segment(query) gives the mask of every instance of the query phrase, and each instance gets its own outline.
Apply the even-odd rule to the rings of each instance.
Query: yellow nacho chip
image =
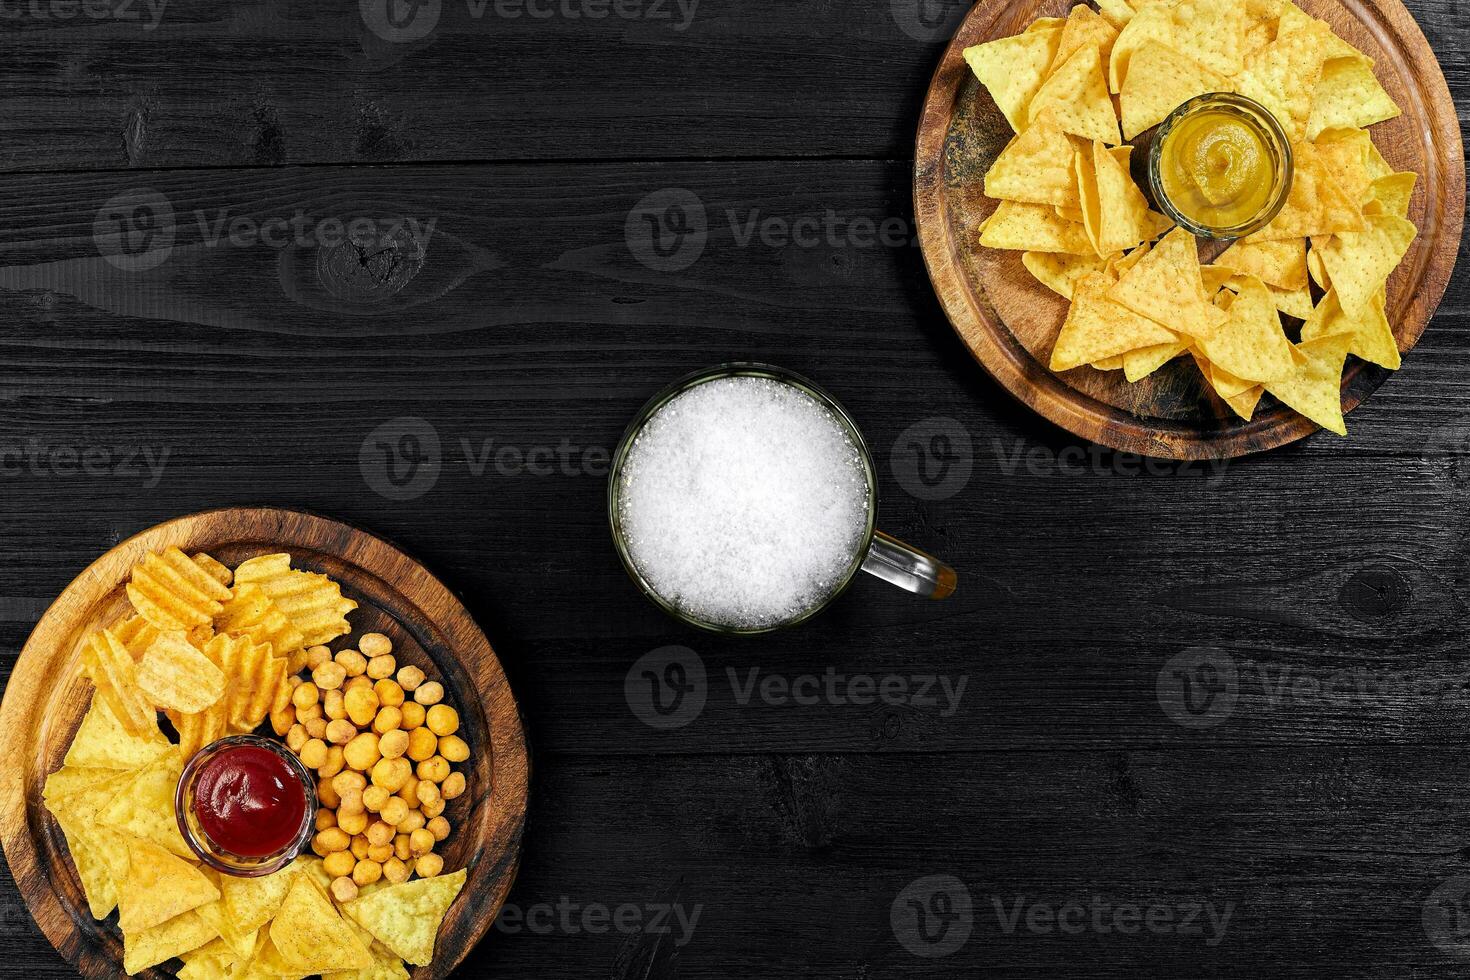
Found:
[[[1053,113],[1043,113],[1025,131],[1013,138],[984,176],[985,194],[991,198],[1074,208],[1078,206],[1078,195],[1072,168],[1074,149],[1071,141],[1058,125]]]
[[[1107,148],[1101,141],[1094,141],[1090,161],[1095,189],[1098,227],[1090,235],[1099,254],[1106,255],[1129,250],[1146,241],[1151,241],[1172,227],[1172,222],[1162,215],[1150,210],[1146,199],[1133,181],[1129,170],[1132,147]],[[1084,219],[1088,218],[1087,193],[1084,188]]]
[[[1096,0],[1101,15],[1111,26],[1121,30],[1134,16],[1136,10],[1125,0]]]
[[[1150,4],[1135,7],[1136,12],[1122,28],[1112,47],[1107,68],[1109,89],[1113,93],[1120,93],[1125,82],[1132,56],[1145,45],[1155,42],[1167,47],[1173,47],[1173,24],[1170,10],[1163,4]]]
[[[152,927],[124,933],[124,971],[131,975],[195,950],[209,942],[215,935],[214,928],[195,911],[188,911]]]
[[[1303,238],[1363,230],[1366,226],[1359,201],[1352,198],[1347,191],[1335,185],[1327,163],[1313,143],[1298,143],[1293,145],[1294,168],[1292,185],[1282,210],[1265,228],[1250,237],[1257,241]]]
[[[1132,351],[1122,355],[1122,365],[1127,381],[1135,383],[1150,375],[1169,362],[1185,353],[1189,348],[1189,344],[1181,339],[1172,343],[1161,344]]]
[[[1364,207],[1365,215],[1378,214],[1407,218],[1414,188],[1417,181],[1417,174],[1410,172],[1388,174],[1373,180],[1370,186],[1370,200]]]
[[[217,702],[225,692],[226,678],[222,671],[188,641],[187,635],[181,631],[161,632],[138,666],[137,684],[152,704],[160,708],[184,712],[201,712]]]
[[[220,884],[223,902],[228,915],[242,932],[250,932],[264,926],[276,916],[298,871],[294,865],[271,875],[257,878],[222,877]]]
[[[467,873],[462,869],[451,875],[415,880],[385,888],[346,904],[347,913],[381,942],[409,964],[424,966],[432,962],[437,934],[444,918],[466,881]]]
[[[1247,238],[1235,242],[1215,259],[1215,264],[1241,275],[1254,276],[1269,285],[1288,290],[1304,288],[1307,283],[1307,243],[1305,239],[1261,240]]]
[[[1182,228],[1176,228],[1155,245],[1145,257],[1108,290],[1108,298],[1178,333],[1197,338],[1210,337],[1225,322],[1226,314],[1210,303],[1204,286],[1195,238]],[[1151,343],[1168,342],[1169,337]]]
[[[1335,127],[1365,128],[1372,124],[1394,118],[1401,114],[1401,110],[1374,76],[1373,63],[1363,55],[1335,58],[1325,62],[1314,92],[1306,132],[1307,138],[1315,140],[1322,131]]]
[[[94,695],[91,706],[69,748],[64,762],[67,767],[121,770],[132,770],[142,768],[161,756],[171,752],[173,748],[158,727],[156,719],[138,735],[128,732],[104,700]]]
[[[1322,74],[1322,67],[1327,55],[1327,38],[1332,35],[1326,24],[1306,16],[1293,16],[1283,12],[1275,41],[1250,56],[1238,80],[1240,92],[1265,106],[1276,118],[1292,141],[1305,138],[1312,105],[1313,93]]]
[[[134,607],[141,616],[160,630],[186,630],[198,626],[209,626],[222,610],[222,602],[230,597],[230,589],[215,578],[203,567],[176,547],[170,547],[160,553],[148,555],[133,571],[126,591]]]
[[[1106,268],[1107,260],[1094,256],[1069,255],[1058,253],[1027,252],[1022,255],[1022,264],[1036,279],[1053,292],[1070,300],[1073,296],[1075,283],[1088,273],[1100,273]]]
[[[986,222],[981,233],[980,244],[991,248],[1054,253],[1089,255],[1095,254],[1083,225],[1064,221],[1049,206],[1001,200],[994,213]]]
[[[1296,290],[1283,290],[1273,286],[1267,286],[1278,311],[1293,317],[1304,320],[1310,316],[1313,306],[1313,302],[1309,288],[1304,286]]]
[[[1308,252],[1307,259],[1307,264],[1312,281],[1324,291],[1330,288],[1330,281],[1323,266],[1320,251],[1313,249]]]
[[[1178,336],[1157,323],[1110,300],[1106,294],[1112,283],[1110,278],[1101,274],[1090,274],[1077,282],[1073,302],[1053,349],[1050,362],[1051,370],[1060,372],[1142,348],[1177,342]]]
[[[52,812],[64,834],[90,913],[95,920],[104,920],[117,905],[118,895],[103,849],[104,845],[89,826],[61,812]]]
[[[1385,292],[1381,287],[1370,299],[1368,306],[1356,315],[1348,315],[1341,307],[1335,289],[1326,294],[1303,325],[1301,335],[1304,341],[1335,335],[1345,335],[1349,340],[1348,352],[1368,361],[1392,370],[1400,369],[1401,359],[1397,341],[1385,313]]]
[[[269,929],[270,940],[281,954],[282,961],[291,969],[314,973],[364,969],[372,965],[372,957],[353,931],[337,912],[329,898],[308,875],[296,874],[280,910]]]
[[[219,890],[199,869],[149,840],[133,839],[127,843],[128,870],[126,879],[119,891],[119,926],[126,933],[135,933],[151,928],[215,900],[219,897]],[[214,936],[213,931],[190,949],[195,948]]]
[[[275,554],[252,558],[235,569],[235,580],[238,586],[255,581],[302,633],[306,647],[324,644],[351,631],[345,614],[358,608],[357,602],[342,596],[340,586],[325,575],[292,569],[288,554]]]
[[[1263,382],[1283,379],[1291,375],[1296,367],[1291,344],[1284,332],[1273,300],[1265,284],[1255,277],[1246,277],[1241,281],[1239,292],[1227,307],[1228,319],[1211,337],[1197,339],[1197,346],[1210,362],[1237,378],[1251,382]]]
[[[1367,163],[1372,142],[1368,131],[1356,129],[1331,129],[1320,134],[1314,144],[1333,185],[1341,190],[1347,198],[1361,206],[1370,198],[1371,180]]]
[[[117,831],[154,843],[183,858],[193,859],[194,855],[180,834],[174,810],[174,795],[184,765],[176,752],[169,752],[132,775],[132,779],[98,815],[98,823]]]
[[[1317,248],[1327,274],[1344,310],[1355,317],[1366,310],[1372,297],[1384,284],[1403,258],[1417,233],[1414,223],[1396,216],[1375,214],[1367,217],[1367,230],[1360,232],[1345,232],[1337,234]]]
[[[1079,4],[1072,8],[1064,24],[1058,50],[1050,69],[1053,73],[1077,51],[1085,47],[1094,47],[1099,51],[1101,66],[1108,66],[1112,47],[1118,36],[1118,28],[1114,26],[1104,17],[1085,4]]]
[[[1245,421],[1249,421],[1253,418],[1254,412],[1265,390],[1264,385],[1256,385],[1246,390],[1229,398],[1223,399],[1236,415]]]
[[[1230,91],[1235,87],[1229,80],[1174,49],[1150,40],[1133,53],[1120,96],[1124,139],[1131,140],[1140,133],[1160,123],[1177,107],[1195,96],[1211,92]]]
[[[1026,128],[1028,110],[1033,98],[1040,89],[1060,44],[1062,30],[1061,26],[1049,26],[967,48],[963,51],[963,56],[976,76],[987,89],[1015,132]]]
[[[1286,405],[1321,426],[1340,435],[1347,435],[1341,409],[1341,386],[1342,370],[1350,342],[1345,335],[1331,335],[1300,343],[1297,348],[1306,358],[1290,378],[1265,384],[1265,389]]]
[[[1047,112],[1052,114],[1063,131],[1088,139],[1101,140],[1109,144],[1119,144],[1118,118],[1106,82],[1098,48],[1088,45],[1077,50],[1045,81],[1031,103],[1028,112],[1028,119],[1034,121]]]
[[[1249,14],[1244,5],[1218,0],[1181,0],[1170,7],[1172,27],[1172,46],[1206,67],[1226,77],[1234,76],[1243,69],[1246,53],[1245,49]]]

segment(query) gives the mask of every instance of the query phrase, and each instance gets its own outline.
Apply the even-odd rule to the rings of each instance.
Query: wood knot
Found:
[[[1396,569],[1386,564],[1373,564],[1357,570],[1343,585],[1340,591],[1340,604],[1348,614],[1361,621],[1377,621],[1396,615],[1406,609],[1412,597],[1412,589],[1407,579]]]
[[[424,245],[406,224],[398,224],[383,233],[367,239],[349,239],[317,251],[317,273],[323,288],[339,299],[354,303],[374,303],[384,301],[402,291],[423,269],[427,253]]]

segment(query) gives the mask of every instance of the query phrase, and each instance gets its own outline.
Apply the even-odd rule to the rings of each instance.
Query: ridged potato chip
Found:
[[[190,643],[186,634],[180,631],[168,631],[160,634],[150,647],[138,666],[137,684],[155,707],[185,713],[201,712],[218,702],[226,690],[226,676],[212,661]]]
[[[292,672],[299,671],[305,662],[305,636],[268,595],[258,582],[251,581],[238,585],[215,624],[220,631],[250,638],[258,643],[270,643],[275,655],[292,661]],[[299,655],[300,663],[295,660]]]
[[[222,610],[222,603],[230,597],[230,589],[213,576],[206,568],[176,547],[170,547],[161,553],[150,554],[134,569],[126,591],[136,611],[160,630],[188,630],[195,627],[210,626]]]
[[[138,685],[138,666],[131,654],[111,631],[105,630],[89,636],[84,643],[82,653],[83,663],[96,688],[97,696],[105,703],[125,730],[134,735],[144,735],[157,724],[156,711]]]
[[[357,603],[342,596],[340,586],[325,575],[292,569],[289,554],[273,554],[250,559],[236,568],[235,579],[237,586],[256,582],[303,634],[305,647],[324,644],[351,631],[345,615],[359,607]]]

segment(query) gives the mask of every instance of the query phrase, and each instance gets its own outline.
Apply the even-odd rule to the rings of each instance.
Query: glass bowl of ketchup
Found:
[[[292,862],[306,847],[314,833],[317,805],[316,786],[310,770],[281,743],[251,734],[217,740],[195,754],[185,767],[176,792],[175,807],[179,828],[187,844],[204,863],[219,872],[239,877],[260,877],[276,872]]]

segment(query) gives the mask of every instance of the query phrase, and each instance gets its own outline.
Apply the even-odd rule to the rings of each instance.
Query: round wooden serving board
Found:
[[[979,0],[946,51],[929,89],[918,133],[915,176],[915,206],[922,248],[932,281],[952,324],[976,359],[1016,397],[1071,433],[1113,448],[1157,457],[1187,459],[1230,458],[1283,445],[1311,434],[1317,426],[1267,396],[1251,422],[1242,422],[1208,390],[1190,358],[1179,359],[1138,384],[1129,385],[1120,373],[1084,367],[1058,375],[1048,369],[1049,354],[1066,314],[1067,302],[1038,283],[1022,266],[1021,253],[979,247],[979,228],[996,204],[983,195],[983,176],[1013,133],[984,87],[973,76],[961,54],[966,47],[1021,32],[1039,16],[1066,16],[1071,0]],[[1417,24],[1399,0],[1300,0],[1297,6],[1329,23],[1337,34],[1373,58],[1377,77],[1404,112],[1399,118],[1369,127],[1376,145],[1395,170],[1419,173],[1409,215],[1420,234],[1388,284],[1388,314],[1402,351],[1414,347],[1438,304],[1453,270],[1462,233],[1466,177],[1460,131],[1453,102],[1440,67]],[[1351,410],[1377,388],[1391,372],[1351,358],[1343,380],[1343,409]]]
[[[462,734],[472,747],[471,761],[458,767],[468,776],[468,790],[445,811],[455,829],[443,851],[447,870],[468,867],[470,876],[438,935],[435,963],[412,972],[418,980],[444,977],[460,964],[497,916],[517,871],[528,789],[528,755],[516,702],[490,643],[457,598],[419,563],[389,544],[362,531],[325,518],[279,509],[231,508],[176,519],[143,532],[107,552],[70,584],[43,616],[22,651],[0,705],[0,758],[6,759],[0,789],[0,837],[12,873],[34,919],[57,950],[87,978],[122,977],[122,942],[113,917],[101,924],[91,918],[60,830],[41,802],[46,775],[59,768],[91,698],[91,683],[78,675],[78,644],[89,632],[117,621],[129,611],[124,586],[134,565],[147,553],[175,544],[189,554],[204,550],[232,567],[252,556],[287,551],[296,566],[330,575],[361,608],[348,615],[355,635],[376,629],[392,636],[399,661],[416,664],[443,682],[447,699],[462,715]],[[152,978],[171,976],[171,972],[158,967],[141,975]]]

